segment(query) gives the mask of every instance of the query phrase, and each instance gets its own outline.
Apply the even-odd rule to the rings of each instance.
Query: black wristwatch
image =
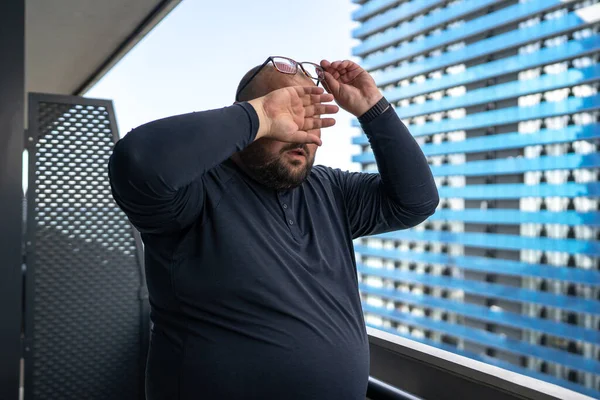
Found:
[[[358,118],[359,123],[363,124],[367,123],[371,121],[384,112],[390,105],[386,98],[382,97],[377,103],[366,112]]]

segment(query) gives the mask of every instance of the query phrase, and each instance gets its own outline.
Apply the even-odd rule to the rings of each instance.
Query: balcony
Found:
[[[177,4],[179,0],[155,1],[114,0],[99,2],[80,2],[28,0],[4,0],[0,5],[0,26],[4,27],[0,50],[7,56],[0,65],[0,139],[0,157],[6,167],[0,170],[1,237],[0,242],[0,312],[4,319],[0,327],[0,396],[1,400],[32,399],[68,399],[143,398],[143,374],[149,332],[148,298],[142,262],[143,247],[138,235],[112,200],[104,168],[118,134],[112,102],[81,97]],[[469,354],[459,355],[422,341],[410,340],[385,327],[368,327],[371,358],[371,376],[366,396],[370,399],[590,399],[563,387],[523,375],[520,369]],[[540,325],[538,329],[556,330],[559,335],[598,341],[597,333]],[[29,187],[25,203],[21,187],[23,151],[29,155]],[[456,280],[452,283],[469,290],[508,296],[492,286],[473,286]],[[572,271],[562,277],[569,281],[597,279],[597,274]],[[485,315],[479,307],[458,307],[457,312],[494,320],[494,315]],[[453,259],[464,268],[490,268],[474,258]],[[534,266],[506,262],[505,270],[525,269],[533,276],[540,271]],[[498,218],[504,221],[512,216],[474,214],[455,216],[464,219]],[[552,216],[577,223],[586,217],[573,212]],[[450,239],[483,246],[477,238],[464,235]],[[534,319],[513,317],[508,323],[536,325]],[[432,304],[438,307],[457,307],[448,301]],[[407,273],[401,278],[407,281],[423,279]],[[380,296],[399,296],[393,291],[377,291]],[[511,237],[503,239],[506,246],[518,246]],[[530,298],[525,290],[507,294]],[[361,273],[381,273],[360,265]],[[427,322],[403,316],[413,324],[422,324]],[[508,341],[496,340],[496,346],[510,346]],[[73,185],[63,183],[76,173]],[[356,251],[366,253],[371,250],[357,246]],[[545,140],[532,135],[526,140]],[[521,190],[513,187],[505,195]],[[474,331],[463,331],[464,335],[475,335]],[[595,363],[585,367],[596,371]],[[586,132],[569,132],[579,136]],[[563,244],[568,249],[573,242]]]

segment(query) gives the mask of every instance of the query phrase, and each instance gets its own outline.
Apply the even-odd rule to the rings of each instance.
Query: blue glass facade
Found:
[[[366,323],[371,326],[600,398],[600,93],[600,0],[352,0],[358,5],[352,16],[359,23],[352,35],[361,42],[353,49],[420,144],[429,161],[442,198],[437,213],[416,228],[359,239],[355,244]],[[352,139],[362,152],[352,158],[367,172],[376,172],[376,163],[364,134]]]

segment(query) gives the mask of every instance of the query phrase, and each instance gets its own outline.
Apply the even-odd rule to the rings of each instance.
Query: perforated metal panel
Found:
[[[27,145],[30,160],[29,167],[26,293],[26,370],[25,399],[130,399],[143,398],[143,371],[146,353],[147,303],[143,270],[141,263],[139,239],[112,197],[107,174],[107,163],[117,136],[112,102],[62,96],[31,95],[29,102],[30,118]]]

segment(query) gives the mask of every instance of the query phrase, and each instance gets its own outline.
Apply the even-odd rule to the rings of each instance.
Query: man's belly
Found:
[[[308,326],[303,329],[292,323],[294,331],[288,332],[285,323],[281,323],[282,331],[266,341],[260,339],[261,335],[245,335],[241,333],[248,330],[233,331],[209,326],[198,334],[187,334],[181,341],[181,347],[156,329],[153,334],[147,371],[148,400],[177,399],[332,399],[349,400],[365,398],[369,367],[369,356],[366,336],[359,334],[339,334],[334,330],[328,332],[328,337]]]

